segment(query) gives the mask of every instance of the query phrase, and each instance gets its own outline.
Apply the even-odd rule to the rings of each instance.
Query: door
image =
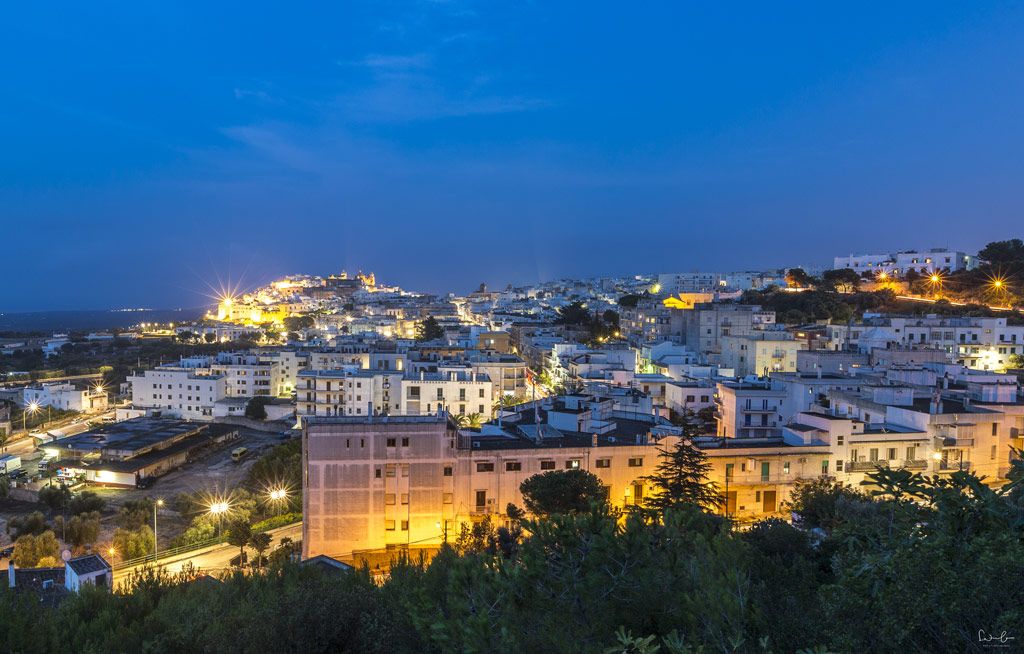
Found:
[[[730,491],[727,493],[726,510],[726,514],[731,515],[735,514],[737,507],[737,491]]]
[[[762,493],[762,511],[765,513],[774,513],[776,510],[776,490],[769,490]]]

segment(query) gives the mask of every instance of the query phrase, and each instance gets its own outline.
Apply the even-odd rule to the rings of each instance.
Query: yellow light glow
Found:
[[[936,283],[940,281],[940,276],[936,274],[932,274],[934,275],[931,275],[930,280],[934,283]]]
[[[1003,280],[999,279],[995,279],[992,283],[992,286],[997,289],[1001,288],[1003,285]]]
[[[883,270],[878,273],[878,279],[883,280],[883,281],[888,279],[888,274]]]
[[[932,454],[932,458],[936,461],[941,461],[942,457],[942,456],[940,452],[936,452]]]

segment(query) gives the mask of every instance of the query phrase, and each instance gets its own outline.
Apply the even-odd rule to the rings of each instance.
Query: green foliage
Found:
[[[818,280],[816,280],[811,276],[802,268],[794,268],[787,271],[785,278],[788,285],[798,288],[808,288],[814,286]]]
[[[298,522],[302,520],[302,514],[298,512],[289,512],[260,521],[252,525],[253,532],[260,532],[267,531]]]
[[[248,544],[258,555],[258,565],[262,567],[264,554],[269,548],[273,538],[269,533],[263,532],[256,532],[251,535]]]
[[[91,491],[84,491],[73,496],[70,500],[68,506],[68,510],[74,515],[78,515],[83,513],[102,512],[106,505],[106,501],[96,493]]]
[[[444,338],[444,330],[435,317],[430,316],[416,325],[415,336],[416,340],[422,342],[437,340]]]
[[[227,543],[240,548],[240,555],[244,555],[245,546],[249,544],[253,534],[252,528],[247,520],[235,519],[228,527]]]
[[[7,522],[7,532],[11,536],[12,540],[16,540],[23,535],[38,535],[46,531],[50,528],[43,513],[36,511],[22,517],[12,517]]]
[[[284,324],[287,331],[292,332],[298,332],[305,329],[309,329],[315,327],[315,320],[313,316],[309,315],[303,315],[301,316],[292,316],[284,319]]]
[[[120,557],[124,560],[134,559],[154,554],[155,538],[152,528],[147,525],[143,525],[135,529],[116,528],[114,532],[112,542],[112,546]]]
[[[153,569],[134,575],[125,594],[85,591],[53,607],[0,591],[0,651],[56,651],[74,641],[76,651],[519,652],[567,653],[633,652],[682,654],[720,652],[918,652],[979,651],[978,630],[1020,638],[1024,587],[1024,471],[1018,462],[1008,484],[996,490],[966,471],[939,478],[883,468],[869,477],[864,493],[830,483],[802,484],[793,503],[802,525],[772,519],[742,530],[686,501],[665,510],[658,521],[640,513],[619,515],[602,507],[530,520],[508,508],[509,524],[496,529],[489,516],[463,530],[452,547],[444,545],[432,560],[399,558],[378,586],[366,568],[342,576],[288,563],[296,544],[283,541],[275,549],[248,538],[245,543],[259,553],[269,550],[269,574],[228,574],[221,583],[191,583],[194,572],[174,577]]]
[[[716,484],[708,479],[711,466],[707,459],[707,455],[686,438],[680,438],[671,451],[659,447],[660,459],[654,473],[646,478],[654,488],[654,492],[644,499],[644,508],[657,514],[667,509],[684,505],[692,505],[705,510],[713,510],[724,502]]]
[[[856,291],[861,281],[860,276],[853,270],[848,267],[843,269],[829,270],[822,273],[822,284],[832,290],[839,291],[847,293]]]
[[[87,546],[95,544],[99,537],[101,526],[99,513],[94,511],[75,515],[66,521],[62,516],[55,517],[55,531],[62,534],[62,539],[77,551],[81,551]]]
[[[245,416],[255,420],[267,420],[266,405],[271,402],[270,397],[260,396],[255,396],[248,401],[245,410]]]
[[[580,469],[548,471],[531,476],[520,484],[520,491],[527,511],[536,516],[548,516],[554,514],[577,513],[589,511],[594,504],[600,505],[606,502],[606,491],[599,478],[588,471]]]
[[[59,543],[53,531],[46,531],[38,535],[23,534],[15,541],[12,559],[16,566],[22,568],[55,566],[60,559],[60,548]]]
[[[292,439],[273,448],[258,459],[248,472],[244,483],[245,487],[254,493],[266,493],[268,489],[285,488],[289,490],[289,501],[266,505],[266,509],[275,512],[294,510],[301,506],[301,495],[298,491],[302,486],[302,459],[300,439]]]
[[[71,492],[62,484],[57,485],[48,485],[41,488],[38,493],[39,501],[44,504],[51,513],[58,511],[65,507],[70,500]]]
[[[153,518],[154,504],[154,500],[147,498],[126,501],[119,511],[116,517],[116,522],[117,526],[125,530],[134,531],[151,524]]]

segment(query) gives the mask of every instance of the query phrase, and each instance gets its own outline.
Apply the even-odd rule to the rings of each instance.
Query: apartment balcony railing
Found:
[[[938,472],[970,471],[972,467],[972,463],[969,461],[943,461],[936,464],[934,470]]]
[[[924,460],[897,460],[893,461],[885,460],[878,460],[876,461],[850,461],[845,464],[845,470],[849,472],[861,472],[872,471],[880,467],[900,468],[904,468],[912,470],[922,470],[926,469],[928,465],[928,461]]]

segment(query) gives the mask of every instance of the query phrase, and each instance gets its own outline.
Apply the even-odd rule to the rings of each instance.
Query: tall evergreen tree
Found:
[[[416,329],[416,341],[429,341],[439,339],[444,337],[444,330],[434,316],[430,316],[423,321],[417,324]]]
[[[661,459],[653,474],[644,478],[654,486],[655,490],[644,502],[644,509],[660,512],[665,509],[685,505],[694,505],[706,510],[712,510],[722,504],[723,499],[716,483],[709,480],[708,475],[711,468],[706,455],[687,438],[681,438],[672,450],[659,449]]]

